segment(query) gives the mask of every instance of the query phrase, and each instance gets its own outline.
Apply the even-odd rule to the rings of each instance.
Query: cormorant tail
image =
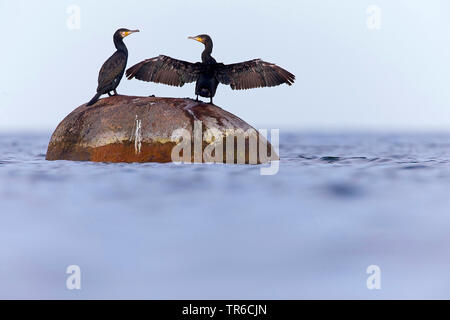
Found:
[[[202,88],[200,91],[200,95],[204,97],[211,97],[211,93],[210,90],[209,90],[206,88]]]
[[[100,97],[101,95],[101,93],[97,93],[88,103],[87,106],[90,106],[96,103]]]

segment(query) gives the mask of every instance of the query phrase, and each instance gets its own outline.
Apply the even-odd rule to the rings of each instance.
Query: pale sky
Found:
[[[98,72],[102,64],[115,50],[112,41],[113,32],[120,27],[139,28],[141,33],[132,35],[125,40],[129,50],[129,66],[142,60],[162,54],[193,62],[199,61],[203,46],[186,37],[203,33],[211,35],[214,41],[214,56],[219,62],[232,63],[258,58],[278,64],[295,74],[297,78],[295,85],[233,92],[228,86],[220,85],[214,103],[235,114],[257,128],[288,128],[304,130],[316,129],[425,130],[450,130],[450,40],[450,3],[445,0],[374,0],[243,1],[179,0],[167,1],[92,1],[82,0],[62,1],[0,0],[0,19],[3,41],[0,56],[3,72],[0,78],[0,131],[15,130],[53,130],[68,113],[91,98],[95,93]],[[120,94],[149,96],[194,97],[194,83],[180,88],[123,79],[118,89]],[[381,30],[370,30],[367,25],[367,7],[377,5],[381,11]],[[79,31],[67,28],[67,9],[72,3],[81,9]]]

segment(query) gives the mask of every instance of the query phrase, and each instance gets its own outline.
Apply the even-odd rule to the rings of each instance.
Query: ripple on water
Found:
[[[346,199],[351,198],[355,198],[360,197],[364,195],[364,191],[362,187],[352,183],[336,182],[337,183],[333,183],[326,185],[325,189],[328,194],[334,196],[338,198],[344,198]]]
[[[415,164],[417,165],[413,165],[405,166],[401,167],[402,170],[415,170],[426,169],[430,169],[430,167],[425,165]]]
[[[321,157],[320,160],[321,161],[329,163],[333,163],[341,161],[342,159],[341,157],[331,156],[324,156],[326,157]]]

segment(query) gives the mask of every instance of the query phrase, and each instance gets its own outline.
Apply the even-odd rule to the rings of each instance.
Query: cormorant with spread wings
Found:
[[[217,63],[215,59],[211,56],[213,47],[212,39],[207,35],[201,35],[189,38],[200,42],[205,45],[205,49],[202,54],[202,62],[192,63],[161,55],[157,57],[145,60],[135,65],[127,70],[126,74],[129,80],[134,78],[145,81],[152,82],[181,87],[186,83],[196,82],[196,89],[197,101],[199,96],[210,98],[211,104],[219,83],[230,85],[233,90],[241,90],[262,87],[271,87],[280,85],[284,83],[290,86],[294,83],[295,79],[294,75],[282,68],[274,64],[257,59],[239,63],[226,65],[222,63]]]

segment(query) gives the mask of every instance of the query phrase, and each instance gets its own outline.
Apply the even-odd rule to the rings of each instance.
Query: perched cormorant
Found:
[[[116,89],[122,78],[126,67],[128,56],[128,51],[123,41],[124,38],[131,34],[140,31],[138,30],[130,30],[122,28],[117,30],[113,35],[114,44],[117,50],[103,65],[99,73],[97,93],[87,105],[90,106],[97,102],[100,96],[107,93],[110,97],[113,90],[115,96],[117,93]]]
[[[188,38],[201,42],[205,45],[205,49],[202,54],[202,62],[192,63],[171,58],[163,55],[143,61],[128,69],[126,73],[129,80],[134,78],[145,81],[165,84],[175,86],[182,86],[186,83],[190,83],[196,81],[196,89],[197,101],[199,95],[210,99],[211,104],[219,83],[230,85],[233,90],[239,90],[263,87],[270,87],[279,85],[285,83],[289,85],[293,84],[295,80],[295,76],[277,65],[257,59],[240,63],[227,65],[218,62],[211,56],[213,47],[212,39],[207,35],[200,35]]]

